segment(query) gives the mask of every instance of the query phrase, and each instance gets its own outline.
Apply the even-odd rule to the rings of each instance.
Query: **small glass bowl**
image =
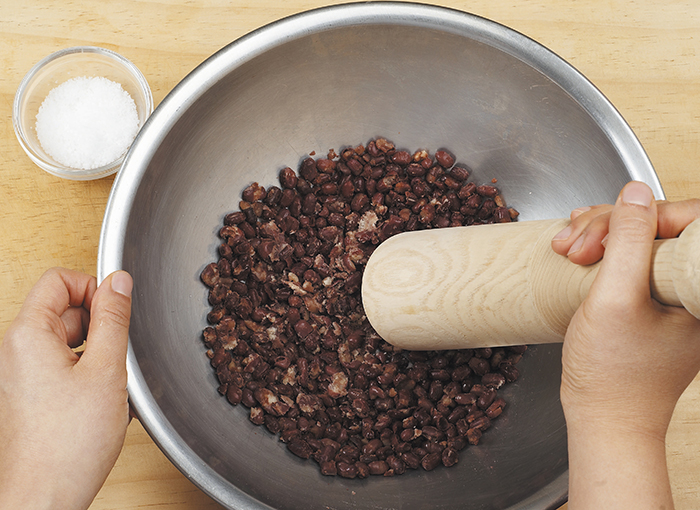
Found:
[[[13,109],[13,124],[16,135],[21,145],[31,160],[44,170],[56,176],[73,180],[88,180],[101,178],[116,173],[124,160],[125,153],[109,164],[96,168],[87,170],[71,168],[59,163],[46,153],[39,141],[36,131],[36,116],[42,103],[50,91],[67,80],[78,77],[103,77],[120,84],[135,102],[138,116],[140,129],[154,109],[151,90],[144,76],[134,64],[122,56],[110,50],[91,46],[81,46],[64,49],[47,56],[35,65],[22,80],[15,95]]]

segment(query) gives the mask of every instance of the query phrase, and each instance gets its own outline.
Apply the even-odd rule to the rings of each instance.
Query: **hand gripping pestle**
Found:
[[[362,299],[367,318],[379,335],[394,346],[411,350],[451,349],[562,342],[571,318],[586,296],[599,268],[599,263],[588,266],[578,266],[552,250],[551,239],[570,222],[564,219],[533,221],[406,232],[389,238],[374,251],[365,268],[362,285]],[[652,297],[663,304],[683,307],[700,319],[700,219],[690,224],[678,238],[654,241],[650,284]]]

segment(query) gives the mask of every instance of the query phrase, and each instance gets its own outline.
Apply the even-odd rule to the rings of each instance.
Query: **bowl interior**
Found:
[[[115,172],[124,159],[123,155],[115,161],[99,168],[87,170],[74,169],[57,162],[43,149],[36,132],[36,117],[42,103],[51,90],[72,78],[81,77],[103,77],[120,84],[135,102],[140,128],[153,110],[153,100],[146,80],[137,68],[125,58],[111,51],[94,47],[78,47],[59,51],[39,63],[29,72],[20,85],[14,107],[15,129],[21,144],[31,159],[43,169],[55,175],[76,180],[103,177]]]
[[[565,425],[559,401],[560,346],[533,346],[520,364],[522,378],[503,392],[509,406],[478,446],[464,449],[455,468],[418,471],[396,477],[353,480],[321,476],[316,465],[296,458],[268,432],[249,423],[246,409],[232,407],[217,392],[217,382],[200,339],[208,311],[207,290],[198,278],[203,266],[216,259],[217,233],[224,214],[237,209],[241,190],[255,180],[265,186],[275,184],[281,167],[295,166],[313,150],[320,155],[382,135],[408,150],[447,148],[474,171],[471,178],[477,185],[496,179],[508,204],[521,211],[521,220],[563,217],[577,206],[613,201],[623,184],[632,178],[644,180],[663,196],[652,168],[629,128],[602,96],[579,74],[535,43],[499,25],[461,13],[423,6],[372,4],[327,9],[286,20],[241,39],[207,61],[166,98],[137,139],[117,179],[106,214],[98,264],[101,277],[120,267],[130,271],[136,280],[129,360],[129,393],[144,425],[171,460],[204,490],[230,508],[453,509],[557,508],[565,501],[568,480]]]

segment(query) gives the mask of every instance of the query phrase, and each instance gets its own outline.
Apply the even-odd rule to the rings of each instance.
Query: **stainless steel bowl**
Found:
[[[431,6],[401,3],[363,3],[330,7],[297,15],[262,28],[220,50],[183,80],[156,110],[133,145],[118,176],[107,207],[100,244],[98,278],[122,267],[130,272],[136,281],[128,363],[130,399],[146,429],[174,464],[205,492],[231,509],[553,509],[566,501],[568,479],[565,426],[559,400],[560,346],[532,347],[521,364],[522,378],[504,392],[510,406],[478,447],[467,448],[454,468],[412,472],[398,477],[357,480],[323,477],[314,464],[294,457],[264,429],[251,425],[244,410],[231,407],[217,392],[217,383],[200,338],[208,308],[206,290],[198,278],[203,266],[216,258],[217,233],[223,214],[237,208],[240,191],[253,180],[271,186],[282,166],[294,166],[311,151],[321,153],[382,135],[404,148],[448,148],[473,169],[473,179],[484,183],[496,178],[509,204],[521,211],[521,220],[562,217],[577,206],[612,201],[624,183],[633,178],[649,183],[659,198],[664,195],[650,162],[631,129],[599,91],[571,66],[537,43],[501,25],[464,13]]]

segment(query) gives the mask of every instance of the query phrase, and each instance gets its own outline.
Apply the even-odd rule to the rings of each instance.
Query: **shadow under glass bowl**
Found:
[[[495,178],[507,202],[521,212],[520,220],[566,217],[574,207],[613,201],[624,184],[632,179],[648,182],[659,199],[664,194],[644,150],[623,118],[597,89],[570,65],[536,42],[497,23],[454,10],[409,3],[363,3],[328,7],[296,15],[256,30],[219,51],[191,73],[163,101],[135,141],[114,184],[104,220],[98,259],[99,279],[122,267],[135,277],[128,361],[130,398],[145,428],[172,462],[202,490],[230,509],[271,509],[555,509],[566,501],[568,478],[565,424],[559,400],[560,345],[533,346],[520,364],[521,379],[501,391],[509,406],[477,446],[462,451],[457,467],[407,473],[398,477],[355,480],[321,476],[315,463],[296,458],[265,429],[251,425],[246,409],[233,408],[217,392],[218,384],[200,339],[208,311],[207,290],[198,278],[204,266],[217,258],[218,232],[224,214],[237,209],[241,190],[255,180],[265,186],[276,184],[280,168],[296,165],[312,151],[321,154],[382,136],[409,150],[447,148],[473,170],[471,179],[479,184]]]

